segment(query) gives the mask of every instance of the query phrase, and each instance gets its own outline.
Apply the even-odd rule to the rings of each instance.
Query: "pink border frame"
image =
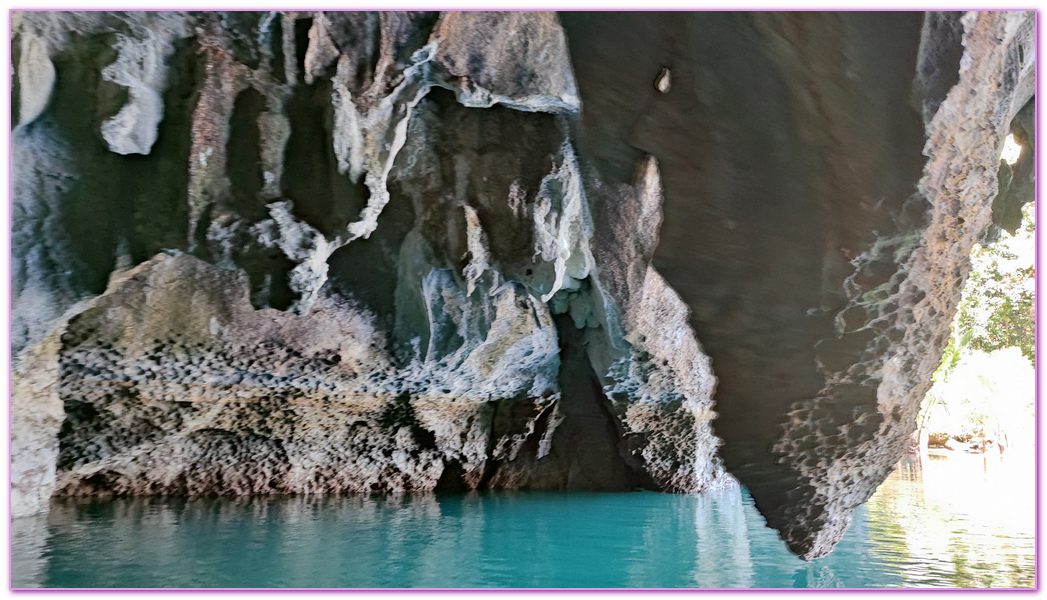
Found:
[[[1040,404],[1042,381],[1040,370],[1040,300],[1042,292],[1041,278],[1035,279],[1035,351],[1038,357],[1035,366],[1035,408],[1037,412],[1034,429],[1035,500],[1034,551],[1035,574],[1033,587],[960,588],[956,587],[928,588],[917,587],[891,588],[842,587],[827,588],[753,587],[747,588],[719,587],[130,587],[10,587],[12,572],[10,516],[10,477],[12,473],[10,445],[7,449],[7,557],[8,591],[20,593],[138,594],[143,593],[245,593],[258,594],[319,593],[362,593],[394,594],[407,593],[466,594],[515,593],[534,594],[546,592],[571,593],[631,594],[656,592],[669,594],[720,593],[724,592],[745,594],[782,593],[881,593],[899,591],[918,593],[997,593],[1001,592],[1040,593],[1040,540]],[[7,134],[7,229],[5,239],[8,267],[12,258],[12,232],[9,227],[13,220],[14,185],[10,176],[12,165],[13,135]],[[1034,166],[1035,200],[1037,204],[1034,273],[1040,274],[1041,229],[1040,190],[1040,159]],[[1040,85],[1040,10],[1036,8],[966,8],[970,10],[995,10],[1000,13],[1009,10],[1026,10],[1035,14],[1035,76],[1038,92]],[[7,8],[7,40],[12,30],[12,20],[14,12],[60,12],[66,10],[91,13],[103,12],[108,8]],[[832,12],[917,12],[914,8],[834,8]],[[8,392],[13,383],[12,358],[9,343],[5,343],[0,353],[7,358],[7,378]],[[685,12],[681,8],[615,8],[616,12]],[[686,12],[738,12],[745,9],[755,13],[759,8],[694,8]],[[173,12],[182,8],[125,8],[118,10],[147,10],[151,12]],[[1034,96],[1035,128],[1040,132],[1040,102]],[[9,328],[14,290],[7,286],[7,311]],[[560,12],[597,12],[591,8],[559,8]],[[7,431],[12,430],[12,415],[8,396],[7,415]],[[13,132],[13,115],[7,110],[7,132]],[[228,10],[232,12],[247,12],[247,8],[214,8],[205,10]],[[828,8],[799,8],[797,12],[820,12]],[[316,8],[295,8],[304,12],[335,9],[328,7]],[[503,8],[517,13],[541,8]],[[389,10],[432,9],[424,8],[397,7]],[[8,97],[12,91],[9,76],[7,81]],[[375,8],[353,7],[357,10]]]

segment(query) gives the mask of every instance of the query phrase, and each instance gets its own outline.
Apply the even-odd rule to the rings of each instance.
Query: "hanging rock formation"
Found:
[[[51,495],[353,493],[486,489],[652,489],[697,493],[739,479],[794,553],[810,559],[827,553],[899,457],[943,347],[967,272],[970,246],[1013,227],[1013,211],[1032,198],[1032,15],[1024,13],[671,14],[342,12],[16,13],[13,32],[13,513],[44,511]],[[999,148],[1011,127],[1027,148],[998,190]]]
[[[795,553],[810,559],[826,554],[842,538],[854,509],[867,500],[895,465],[915,427],[917,412],[941,358],[968,271],[971,246],[1008,210],[994,208],[1000,152],[1012,122],[1028,131],[1031,99],[1034,68],[1033,21],[1029,13],[849,13],[562,14],[583,104],[579,134],[580,156],[591,163],[604,181],[625,180],[632,165],[646,154],[657,158],[664,187],[664,221],[652,263],[689,306],[693,328],[712,360],[717,379],[715,428],[726,468],[750,489],[758,507]],[[1015,180],[1025,187],[1019,200],[997,199],[1017,208],[1031,200],[1031,145],[1027,144]],[[665,65],[672,71],[672,88],[667,94],[644,84]]]

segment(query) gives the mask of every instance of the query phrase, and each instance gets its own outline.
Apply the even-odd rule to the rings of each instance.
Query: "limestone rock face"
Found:
[[[22,14],[16,34],[26,41],[17,93],[27,114],[14,133],[22,160],[16,178],[16,349],[24,375],[16,392],[16,490],[24,514],[45,507],[49,495],[356,493],[498,488],[699,490],[729,481],[714,453],[711,367],[686,323],[686,307],[649,265],[662,201],[656,160],[649,160],[637,180],[613,189],[616,213],[596,221],[565,116],[578,113],[579,101],[562,28],[553,13],[217,13],[159,18],[149,15]],[[605,239],[646,240],[645,251],[618,253]],[[49,64],[55,65],[53,91],[45,84]]]
[[[1010,128],[1032,129],[1015,116],[1030,100],[1031,14],[1011,13],[687,13],[562,15],[583,104],[578,152],[607,182],[628,181],[632,167],[647,153],[658,160],[664,189],[663,222],[652,262],[691,310],[690,322],[710,357],[718,380],[715,426],[726,468],[750,489],[758,507],[795,553],[809,559],[828,553],[847,529],[853,509],[868,499],[900,458],[946,342],[968,270],[971,245],[991,228],[992,216],[1024,201],[1001,197],[993,207],[1002,140]],[[672,70],[672,89],[663,94],[649,83],[666,67]],[[1027,164],[1015,165],[1016,185],[1031,189]]]
[[[941,352],[967,270],[970,245],[1006,228],[1031,189],[1031,150],[997,183],[999,149],[1008,130],[1031,142],[1031,15],[1023,13],[740,14],[324,12],[18,13],[13,20],[13,292],[12,509],[16,517],[44,510],[51,495],[388,493],[480,489],[652,489],[696,493],[740,478],[792,550],[808,559],[828,552],[898,458]]]
[[[368,312],[338,298],[323,296],[306,317],[270,309],[255,310],[249,302],[247,278],[182,254],[160,255],[125,274],[92,307],[73,318],[62,335],[60,396],[65,400],[66,419],[62,429],[56,494],[65,495],[105,492],[121,494],[217,494],[403,491],[434,489],[445,470],[445,461],[454,461],[475,478],[483,475],[488,449],[500,445],[510,451],[527,437],[527,415],[490,439],[496,404],[483,397],[529,393],[550,403],[555,377],[555,335],[530,321],[515,325],[524,335],[512,342],[554,362],[548,366],[524,361],[489,365],[500,369],[498,380],[482,379],[471,383],[503,386],[469,395],[455,394],[470,377],[436,379],[439,368],[397,370],[386,349],[385,336]],[[511,310],[500,316],[504,321],[517,317]]]

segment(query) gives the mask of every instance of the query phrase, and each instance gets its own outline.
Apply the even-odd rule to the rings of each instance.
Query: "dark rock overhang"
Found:
[[[232,493],[557,487],[698,491],[724,482],[723,466],[740,480],[794,553],[809,559],[828,553],[904,451],[959,302],[971,246],[1009,228],[1033,188],[1034,15],[1022,12],[734,13],[270,13],[36,13],[15,16],[13,157],[13,505],[16,516],[44,508],[56,485],[59,493]],[[998,164],[1003,138],[1011,129],[1026,148],[1013,168]],[[315,459],[313,450],[334,444],[340,449]]]

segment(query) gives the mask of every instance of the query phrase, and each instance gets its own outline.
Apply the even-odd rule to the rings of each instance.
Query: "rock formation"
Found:
[[[51,495],[383,493],[483,489],[650,489],[697,493],[739,478],[793,552],[808,559],[827,554],[899,457],[938,362],[967,272],[970,246],[1013,227],[1013,211],[1032,198],[1033,16],[1029,13],[383,13],[380,12],[17,13],[13,31],[13,294],[12,503],[15,516],[44,511]],[[1026,149],[1014,168],[998,166],[1003,139],[1012,127]]]
[[[665,189],[665,218],[653,263],[692,309],[691,324],[711,357],[718,380],[715,426],[726,468],[748,487],[762,512],[797,554],[814,558],[829,551],[845,532],[851,512],[871,495],[897,462],[944,348],[966,276],[970,248],[991,224],[1001,144],[1016,113],[1029,102],[1033,74],[1032,22],[1025,13],[856,13],[644,15],[565,13],[564,19],[584,107],[579,134],[581,157],[590,159],[604,180],[616,180],[644,153],[658,158]],[[637,83],[656,74],[663,63],[671,68],[673,85],[667,95]],[[1031,200],[1031,185],[1017,204]]]

